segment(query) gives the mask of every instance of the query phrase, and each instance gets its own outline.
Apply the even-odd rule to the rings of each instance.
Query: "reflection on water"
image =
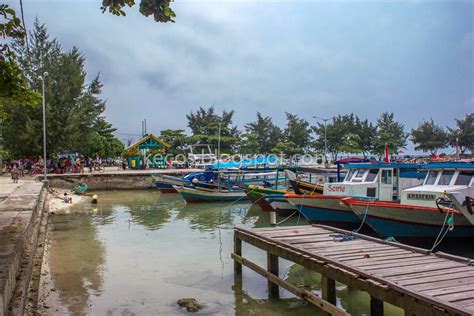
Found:
[[[199,314],[274,315],[322,315],[319,310],[283,290],[281,294],[282,299],[267,299],[266,280],[245,267],[243,275],[243,284],[234,284],[233,262],[230,256],[233,245],[233,228],[236,224],[251,227],[268,227],[268,215],[261,212],[258,207],[252,207],[248,204],[199,204],[187,205],[175,194],[162,195],[155,191],[99,192],[99,205],[79,205],[71,215],[53,215],[51,223],[51,247],[50,266],[53,284],[62,305],[70,314],[77,315],[91,314],[98,315],[146,315],[159,314],[174,315],[186,313],[175,304],[178,299],[184,297],[193,297],[207,306]],[[280,264],[280,275],[284,275],[289,282],[316,293],[320,292],[320,276],[281,259]],[[367,315],[369,311],[369,299],[367,294],[337,284],[338,304],[355,315]],[[244,244],[244,254],[261,266],[267,265],[264,252]],[[295,216],[281,225],[308,224],[305,220]],[[401,315],[400,310],[393,307],[386,307],[389,315]]]
[[[66,306],[72,314],[80,315],[87,314],[88,308],[88,302],[91,295],[100,296],[103,289],[103,270],[105,263],[105,247],[97,237],[97,228],[94,224],[91,217],[73,214],[75,215],[60,215],[52,217],[50,264],[51,277],[62,304]]]

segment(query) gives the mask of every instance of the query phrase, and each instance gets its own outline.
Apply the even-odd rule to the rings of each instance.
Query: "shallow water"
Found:
[[[162,314],[171,315],[188,313],[175,303],[179,298],[192,297],[207,306],[197,314],[244,315],[323,315],[318,309],[295,298],[289,293],[281,289],[282,299],[267,300],[266,279],[245,268],[243,274],[243,291],[234,291],[233,262],[230,256],[233,245],[233,228],[236,224],[251,227],[268,227],[268,217],[256,208],[249,209],[249,204],[209,204],[187,205],[175,194],[162,195],[155,191],[109,191],[99,193],[99,205],[78,205],[70,215],[53,215],[50,224],[50,246],[49,267],[51,274],[51,284],[59,305],[55,313],[79,315],[141,315]],[[337,288],[338,304],[354,315],[369,315],[369,298],[367,294],[339,284]],[[318,293],[320,280],[318,275],[281,259],[280,264],[280,275],[285,275],[290,282]],[[266,266],[265,252],[244,244],[243,253],[261,266]],[[402,315],[402,310],[386,304],[386,315]],[[307,224],[303,219],[294,217],[281,225]]]

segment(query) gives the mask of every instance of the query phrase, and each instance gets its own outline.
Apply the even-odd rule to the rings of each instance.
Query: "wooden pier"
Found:
[[[237,227],[234,231],[234,251],[233,255],[236,280],[241,283],[242,264],[268,279],[268,292],[270,297],[279,297],[279,286],[313,304],[331,315],[350,315],[342,309],[336,306],[336,297],[335,280],[352,288],[368,292],[371,298],[370,305],[370,315],[383,315],[383,301],[404,309],[406,315],[474,315],[474,271],[473,260],[442,253],[432,253],[426,250],[397,243],[378,239],[322,225],[301,226],[251,229]],[[283,258],[321,274],[322,297],[291,284],[278,276],[279,258]],[[267,251],[267,268],[263,268],[242,256],[242,241]]]

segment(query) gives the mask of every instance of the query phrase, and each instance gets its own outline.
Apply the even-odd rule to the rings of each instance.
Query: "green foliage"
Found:
[[[162,130],[160,133],[160,138],[172,146],[167,150],[167,153],[174,155],[174,156],[178,154],[183,154],[185,151],[187,143],[187,137],[185,134],[183,129],[179,129],[175,130],[171,129],[165,129],[167,130]]]
[[[301,148],[298,147],[298,145],[291,141],[286,141],[288,142],[278,142],[274,148],[273,147],[272,153],[280,155],[283,155],[287,157],[290,157],[297,154],[301,154]]]
[[[287,125],[283,132],[284,139],[284,143],[293,143],[298,151],[300,153],[308,149],[311,143],[312,138],[311,135],[311,129],[308,121],[298,118],[298,116],[290,113],[286,113],[287,121]]]
[[[388,145],[389,151],[392,154],[398,154],[398,150],[401,148],[405,148],[407,144],[408,134],[404,132],[404,125],[394,120],[394,113],[388,113],[384,113],[378,118],[376,128],[376,133],[374,141],[374,146],[373,153],[377,154],[382,157],[385,149],[385,145]]]
[[[142,0],[140,3],[140,7],[139,9],[141,14],[147,17],[153,15],[155,21],[165,23],[170,22],[175,23],[174,19],[176,15],[170,7],[171,0]],[[107,10],[114,15],[119,16],[125,16],[126,14],[123,8],[127,6],[131,7],[135,5],[135,0],[102,0],[102,4],[101,9],[103,14]]]
[[[373,141],[375,134],[375,128],[367,119],[362,120],[352,113],[348,114],[335,116],[327,125],[327,147],[328,151],[332,156],[333,160],[337,160],[338,155],[342,152],[351,153],[363,153],[365,157],[370,153],[373,147]],[[325,124],[317,122],[317,126],[312,127],[317,136],[317,139],[313,146],[322,152],[324,149]]]
[[[213,106],[206,109],[201,107],[196,112],[192,112],[186,116],[188,121],[188,126],[191,130],[193,135],[188,138],[188,142],[191,144],[211,144],[216,150],[218,146],[219,122],[221,126],[221,152],[229,153],[233,152],[239,139],[239,132],[236,126],[232,126],[234,111],[226,112],[228,111],[223,111],[221,115],[217,114]]]
[[[411,141],[416,145],[414,150],[421,150],[424,152],[429,152],[432,154],[436,154],[437,150],[446,147],[447,143],[447,134],[441,126],[435,124],[432,119],[428,121],[424,121],[415,129],[411,129]]]
[[[448,132],[449,144],[454,147],[458,143],[460,147],[461,153],[465,153],[467,149],[474,153],[474,113],[470,113],[465,115],[464,119],[456,119],[456,128],[448,128]]]
[[[1,19],[0,26],[0,35],[5,41],[0,44],[0,118],[4,118],[6,114],[4,110],[6,103],[20,105],[35,105],[42,98],[39,94],[31,90],[20,69],[14,60],[15,54],[11,47],[11,40],[22,41],[26,33],[21,24],[20,20],[16,15],[15,11],[6,4],[0,4],[0,15]]]
[[[98,75],[89,85],[85,83],[84,57],[76,47],[65,53],[56,40],[50,40],[45,26],[35,21],[34,31],[30,35],[29,49],[20,41],[16,41],[13,45],[17,65],[28,81],[28,85],[38,91],[42,90],[42,81],[39,77],[45,72],[50,73],[45,79],[45,89],[47,132],[47,153],[55,154],[64,150],[76,150],[84,154],[94,154],[99,152],[107,156],[111,155],[115,156],[121,143],[111,134],[116,130],[100,115],[105,109],[105,102],[100,99],[101,85]],[[39,101],[34,107],[26,107],[16,102],[7,102],[4,107],[7,114],[2,129],[5,148],[15,156],[25,156],[42,154],[42,108]]]
[[[25,37],[26,33],[21,23],[21,20],[16,16],[16,12],[6,4],[0,4],[0,36],[4,39],[22,40]],[[9,57],[13,57],[14,53],[12,52],[8,41],[3,42],[5,43],[0,43],[0,59],[4,60]]]
[[[282,138],[282,132],[272,121],[271,117],[263,117],[261,113],[257,112],[257,119],[255,122],[247,123],[245,126],[245,132],[242,136],[241,151],[246,154],[266,154],[270,152]]]

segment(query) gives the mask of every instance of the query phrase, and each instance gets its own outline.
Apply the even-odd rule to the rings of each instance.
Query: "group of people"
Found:
[[[79,156],[73,156],[57,158],[48,158],[46,161],[47,172],[50,173],[60,174],[65,173],[84,173],[86,168],[88,168],[89,172],[98,171],[103,171],[105,167],[103,160],[97,155],[94,159],[91,157],[85,157],[81,155]],[[44,167],[45,163],[42,157],[38,156],[39,157],[13,160],[9,162],[4,163],[2,170],[2,174],[9,172],[14,183],[17,183],[19,178],[24,176],[26,174],[32,176],[36,174],[42,174],[44,171]]]

